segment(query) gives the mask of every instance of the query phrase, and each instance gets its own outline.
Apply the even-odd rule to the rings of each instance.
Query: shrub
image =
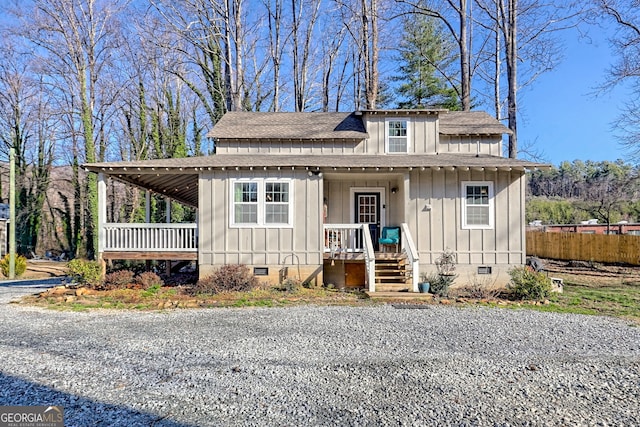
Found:
[[[525,267],[515,267],[508,271],[511,278],[511,281],[508,288],[515,298],[525,300],[538,300],[546,298],[550,293],[552,288],[551,280],[545,273],[533,271]]]
[[[277,288],[279,290],[289,292],[295,292],[301,289],[304,285],[302,281],[296,278],[289,277],[285,279],[284,279]]]
[[[102,277],[102,271],[100,263],[96,261],[91,261],[79,259],[72,259],[67,265],[72,281],[78,284],[86,286],[93,289],[101,289],[103,285]]]
[[[134,272],[127,270],[119,270],[106,274],[104,282],[104,289],[124,289],[129,287],[133,284],[134,280]]]
[[[150,272],[144,272],[135,277],[135,283],[139,285],[143,289],[148,289],[152,287],[162,287],[164,284],[163,280],[156,273]]]
[[[244,265],[234,264],[230,264],[221,267],[210,276],[202,279],[197,282],[193,290],[194,293],[213,294],[224,292],[238,292],[248,291],[258,286],[259,281],[257,277],[253,275],[248,267]]]
[[[429,292],[434,294],[438,296],[448,296],[449,292],[449,288],[457,276],[458,275],[444,274],[436,274],[438,273],[425,274],[423,273],[421,277],[421,281],[430,283]]]
[[[27,267],[27,258],[21,255],[16,255],[15,257],[14,272],[16,277],[22,276],[25,272]],[[0,261],[0,268],[2,272],[5,277],[9,277],[10,271],[10,254],[6,254]]]
[[[457,260],[456,255],[452,250],[446,249],[435,261],[436,266],[438,273],[442,276],[453,275],[456,269]]]

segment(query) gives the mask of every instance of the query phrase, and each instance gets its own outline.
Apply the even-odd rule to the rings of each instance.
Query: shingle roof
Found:
[[[260,139],[264,140],[283,139],[305,140],[342,139],[361,140],[368,137],[361,115],[356,113],[306,112],[299,113],[281,112],[227,112],[208,134],[209,137],[220,139]],[[365,111],[364,114],[383,114],[387,113],[412,115],[425,113],[432,114],[438,114],[440,133],[446,135],[492,135],[511,134],[510,130],[493,117],[483,111],[459,112],[448,112],[444,110],[377,110],[375,111]]]
[[[507,158],[499,156],[466,154],[462,153],[442,153],[438,154],[381,154],[375,155],[343,154],[222,154],[209,156],[151,160],[116,162],[94,163],[82,165],[87,169],[96,172],[107,172],[111,169],[126,169],[132,173],[154,173],[169,169],[173,170],[182,169],[187,173],[191,170],[203,168],[239,167],[243,168],[254,167],[302,167],[343,168],[424,167],[517,167],[524,168],[547,167],[548,165],[523,160]]]
[[[496,119],[485,112],[481,111],[449,111],[451,112],[439,115],[439,128],[440,134],[449,135],[472,135],[476,134],[485,135],[493,135],[512,134],[511,130],[502,124]]]
[[[360,117],[354,113],[308,112],[301,113],[279,112],[227,112],[218,122],[208,134],[209,137],[220,139],[293,139],[300,140],[329,139],[366,139],[368,135]]]

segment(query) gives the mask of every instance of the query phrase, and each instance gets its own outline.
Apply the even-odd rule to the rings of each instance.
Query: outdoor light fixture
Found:
[[[392,194],[396,194],[398,190],[398,188],[396,187],[395,187],[391,188],[391,190]]]
[[[314,176],[314,175],[318,177],[322,177],[322,172],[320,171],[313,171],[309,170],[308,172],[308,176],[310,177]]]

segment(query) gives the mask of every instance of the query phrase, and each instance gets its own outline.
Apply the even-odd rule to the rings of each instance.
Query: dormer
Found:
[[[361,112],[365,129],[370,136],[361,144],[362,153],[371,154],[419,154],[462,153],[485,154],[500,156],[502,152],[502,142],[503,134],[508,134],[512,132],[497,120],[484,112],[452,112],[442,109],[430,109],[428,110],[370,110]]]

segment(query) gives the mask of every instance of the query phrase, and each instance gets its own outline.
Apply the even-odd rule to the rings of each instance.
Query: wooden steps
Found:
[[[378,252],[375,256],[375,284],[376,292],[406,292],[410,291],[412,282],[410,272],[407,266],[407,258],[405,253],[394,253]]]
[[[406,292],[380,291],[372,292],[364,292],[372,299],[397,300],[408,301],[412,300],[429,301],[433,300],[434,296],[428,293]]]

